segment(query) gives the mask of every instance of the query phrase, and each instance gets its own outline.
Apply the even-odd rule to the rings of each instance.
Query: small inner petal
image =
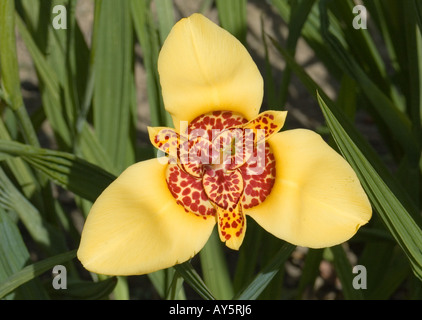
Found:
[[[242,243],[245,235],[246,227],[246,218],[242,211],[242,207],[240,204],[232,211],[228,211],[221,208],[217,208],[217,222],[220,239],[221,241],[226,243],[227,247],[232,248],[230,249],[238,250]]]
[[[284,125],[285,119],[287,113],[282,111],[265,111],[258,115],[258,116],[247,123],[240,126],[245,129],[251,129],[255,131],[261,130],[265,134],[261,135],[257,134],[257,140],[263,139],[267,140],[271,136],[279,131]]]
[[[243,192],[243,179],[241,173],[238,171],[226,172],[222,169],[218,170],[206,169],[202,181],[205,192],[209,199],[218,206],[223,209],[231,212],[236,208]]]
[[[163,127],[154,127],[156,128],[149,127],[148,129],[151,143],[158,149],[172,157],[177,159],[177,154],[179,149],[179,145],[181,141],[181,138],[178,133],[173,130],[175,129]]]

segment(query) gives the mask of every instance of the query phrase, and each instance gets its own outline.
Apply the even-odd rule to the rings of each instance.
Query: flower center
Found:
[[[276,175],[275,160],[269,145],[265,140],[280,127],[272,122],[274,116],[270,113],[264,113],[249,122],[240,115],[226,111],[220,111],[202,115],[193,120],[180,134],[169,128],[162,128],[158,131],[150,131],[151,140],[156,147],[169,155],[169,164],[167,168],[166,179],[169,190],[178,203],[187,211],[203,217],[216,216],[221,240],[226,242],[229,247],[238,248],[243,240],[245,228],[245,219],[243,210],[261,204],[271,192]]]

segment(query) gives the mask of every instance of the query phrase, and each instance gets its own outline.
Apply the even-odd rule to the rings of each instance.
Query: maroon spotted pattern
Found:
[[[216,170],[209,168],[205,170],[202,182],[206,194],[211,201],[224,210],[233,211],[237,205],[243,192],[243,179],[241,173],[237,170],[229,172],[224,172],[224,169]]]
[[[213,141],[212,131],[215,130],[223,131],[225,129],[233,128],[247,123],[248,121],[239,114],[234,113],[227,111],[217,111],[202,115],[196,118],[189,124],[188,128],[189,134],[193,131],[197,131],[200,129],[205,130],[208,134],[209,141]]]
[[[183,206],[187,211],[204,216],[215,215],[215,209],[208,199],[202,186],[202,179],[198,179],[186,173],[176,164],[169,164],[166,173],[166,179],[170,192],[177,201],[177,203]]]
[[[171,128],[163,128],[152,140],[154,145],[168,154],[174,159],[174,153],[177,160],[170,163],[167,168],[166,179],[169,190],[179,205],[183,206],[186,211],[203,217],[216,216],[220,237],[231,248],[238,248],[243,239],[246,226],[246,221],[243,210],[258,205],[263,202],[272,190],[276,174],[275,161],[273,154],[265,139],[275,132],[277,123],[272,113],[264,113],[249,122],[240,115],[225,111],[219,111],[199,116],[191,122],[183,133],[179,135]]]
[[[244,127],[245,128],[253,129],[254,130],[261,130],[265,133],[264,134],[263,138],[267,138],[280,130],[283,124],[283,122],[279,123],[276,122],[276,118],[274,114],[274,111],[266,111],[257,116],[256,118],[247,123]]]
[[[213,150],[222,150],[219,158],[215,157],[214,160],[218,160],[222,164],[226,170],[233,170],[245,164],[253,153],[254,143],[254,133],[252,130],[239,128],[229,128],[231,129],[226,129],[217,134],[212,143]]]
[[[242,201],[242,205],[245,210],[258,205],[263,202],[270,193],[273,187],[276,175],[276,166],[274,156],[267,142],[265,145],[265,158],[263,159],[258,155],[263,153],[255,151],[254,156],[250,158],[250,163],[239,168],[244,181],[245,186]]]
[[[179,148],[179,144],[181,140],[179,134],[174,131],[173,129],[169,128],[163,128],[163,129],[159,131],[152,141],[153,144],[156,148],[173,157],[177,157],[177,152]]]

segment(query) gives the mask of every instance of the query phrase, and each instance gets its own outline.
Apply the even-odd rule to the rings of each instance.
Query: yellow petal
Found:
[[[199,217],[191,213],[187,213],[182,206],[178,205],[168,189],[165,178],[165,170],[168,165],[163,165],[161,159],[152,159],[134,165],[125,170],[101,195],[94,204],[85,224],[78,253],[78,257],[86,269],[96,273],[112,275],[126,275],[143,274],[166,268],[185,261],[194,256],[204,245],[208,239],[215,224],[215,217],[207,218]]]
[[[296,245],[314,248],[327,247],[341,243],[349,239],[357,232],[358,228],[368,222],[372,213],[369,201],[355,173],[347,162],[324,142],[322,138],[314,132],[307,130],[291,130],[276,134],[268,140],[272,148],[276,162],[276,178],[272,191],[263,203],[244,212],[253,218],[265,229],[277,237]]]
[[[200,14],[194,14],[188,18],[182,19],[174,26],[165,42],[159,55],[158,66],[165,108],[172,115],[175,128],[179,129],[180,121],[191,121],[198,116],[212,111],[223,110],[238,112],[249,120],[257,115],[262,102],[263,94],[263,81],[258,69],[251,57],[245,48],[235,37]]]

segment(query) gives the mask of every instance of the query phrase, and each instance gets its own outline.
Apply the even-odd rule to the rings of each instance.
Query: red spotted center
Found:
[[[151,140],[156,147],[169,155],[169,163],[167,169],[166,180],[171,193],[178,203],[187,211],[203,217],[216,216],[221,239],[230,247],[237,249],[242,241],[246,225],[243,210],[256,206],[263,202],[270,193],[274,184],[276,172],[275,161],[269,145],[265,140],[269,136],[281,128],[275,122],[273,113],[264,113],[249,122],[239,114],[226,111],[220,111],[202,115],[193,120],[187,127],[184,132],[177,133],[169,128],[162,129]]]

